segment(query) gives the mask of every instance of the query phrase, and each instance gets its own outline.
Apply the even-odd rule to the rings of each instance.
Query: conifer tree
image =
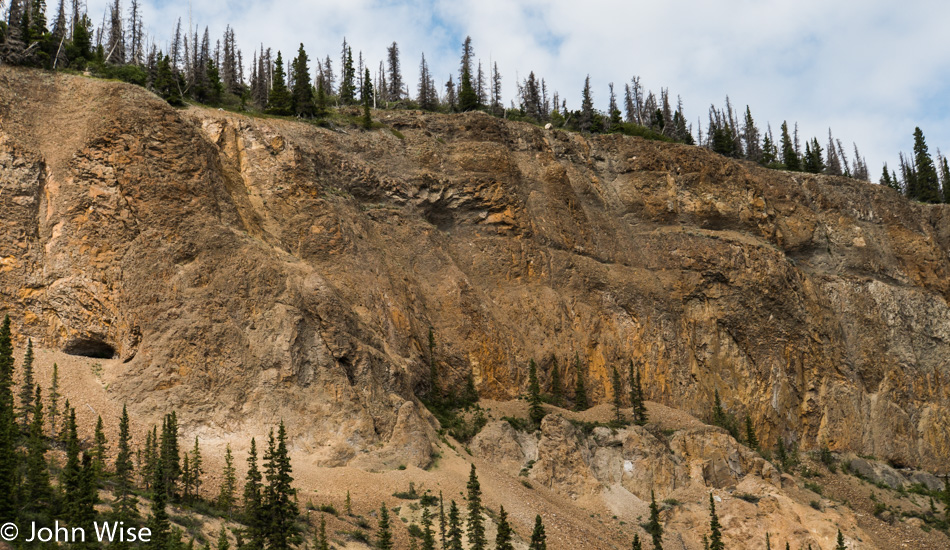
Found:
[[[838,528],[835,550],[847,550],[842,532]]]
[[[563,401],[563,389],[559,366],[558,364],[556,356],[552,361],[551,382],[551,393],[552,401],[556,406],[561,406]]]
[[[783,121],[781,128],[781,156],[782,162],[787,170],[794,171],[801,171],[800,161],[788,130],[787,122]]]
[[[747,414],[745,421],[746,441],[749,448],[755,451],[759,451],[759,444],[752,422],[751,417]]]
[[[99,503],[98,488],[99,483],[96,468],[91,458],[88,454],[83,453],[81,460],[81,467],[77,495],[77,499],[71,503],[73,510],[71,522],[72,526],[82,528],[88,538],[94,531],[94,523],[97,517],[95,506]]]
[[[19,395],[20,405],[20,413],[19,415],[23,433],[28,432],[31,422],[30,418],[34,409],[33,404],[33,400],[35,392],[34,373],[33,363],[34,359],[32,340],[28,339],[27,349],[24,357],[22,370],[23,372]]]
[[[233,463],[233,456],[229,442],[226,446],[225,463],[223,471],[222,480],[217,499],[217,503],[218,507],[230,514],[234,504],[236,489],[236,472]]]
[[[326,525],[325,514],[321,514],[319,527],[314,540],[314,550],[330,550],[329,541],[326,532]]]
[[[710,525],[709,550],[723,550],[726,549],[722,540],[721,526],[716,513],[714,499],[712,493],[709,494],[710,516]]]
[[[168,549],[171,536],[169,519],[166,508],[168,489],[164,486],[165,477],[162,473],[165,469],[163,459],[160,455],[157,459],[152,480],[151,501],[150,512],[147,523],[151,533],[150,549],[163,550]]]
[[[655,550],[662,550],[662,541],[663,529],[659,519],[659,509],[656,503],[654,491],[651,489],[651,494],[650,515],[649,520],[645,529],[651,536],[653,544]]]
[[[433,527],[433,518],[428,503],[423,502],[422,525],[422,550],[435,550],[435,535]]]
[[[546,538],[544,526],[540,515],[536,515],[535,525],[530,539],[529,550],[546,550]]]
[[[46,457],[47,447],[43,425],[43,409],[41,397],[41,388],[37,385],[35,389],[33,411],[27,439],[26,465],[23,507],[25,511],[36,514],[44,512],[52,505],[52,498],[53,492],[49,476],[48,463]]]
[[[502,79],[496,62],[493,64],[491,90],[491,111],[494,116],[504,116],[504,109],[501,102],[501,81]]]
[[[468,513],[467,526],[467,533],[470,546],[472,550],[484,550],[486,544],[485,531],[482,518],[481,491],[474,464],[471,465],[469,480],[467,484],[467,509]]]
[[[384,502],[382,503],[380,509],[377,534],[377,539],[376,548],[383,550],[392,550],[393,544],[392,535],[388,510]]]
[[[439,492],[439,525],[441,546],[442,550],[446,550],[447,546],[447,526],[444,505],[444,501],[442,491]]]
[[[499,515],[496,538],[495,541],[495,550],[514,550],[514,546],[512,544],[512,532],[510,524],[508,522],[508,516],[502,505],[499,511]]]
[[[938,178],[937,172],[920,128],[916,127],[914,133],[914,159],[916,170],[916,196],[911,197],[922,202],[933,203],[940,202]]]
[[[622,391],[621,392],[622,385],[619,373],[615,366],[612,369],[613,399],[613,405],[616,425],[622,425],[624,422],[623,416],[621,409],[623,404]]]
[[[769,124],[766,132],[763,137],[761,157],[759,163],[764,166],[770,166],[777,161],[777,152],[771,129]]]
[[[190,455],[191,470],[190,483],[191,486],[189,492],[192,498],[197,499],[199,498],[199,492],[202,481],[201,477],[203,473],[203,460],[200,452],[198,436],[196,436],[193,448]]]
[[[168,56],[166,54],[158,64],[157,73],[153,86],[155,92],[170,104],[176,106],[180,106],[184,104],[182,100],[177,73],[173,70]]]
[[[123,521],[128,525],[138,518],[137,499],[133,492],[133,466],[131,448],[130,424],[127,409],[124,404],[119,426],[119,433],[118,450],[115,462],[115,483],[113,509],[113,513],[117,521]]]
[[[230,550],[230,543],[227,535],[227,531],[223,523],[220,529],[216,546],[216,550]],[[323,550],[325,549],[317,549],[319,550]],[[328,548],[325,550],[329,550]]]
[[[363,106],[363,111],[362,124],[365,129],[372,129],[372,120],[370,110],[373,99],[372,84],[369,69],[366,67],[361,94],[361,98]]]
[[[641,541],[639,535],[640,534],[635,534],[632,543],[631,549],[634,550],[643,550]]]
[[[459,109],[462,112],[479,109],[478,96],[473,84],[472,69],[473,51],[471,41],[471,37],[467,36],[463,44],[463,52],[460,70],[460,75],[458,95]]]
[[[341,103],[345,105],[349,105],[355,102],[356,87],[355,82],[356,75],[353,63],[352,51],[344,38],[342,54],[341,71],[341,79],[339,91],[339,98]]]
[[[258,467],[256,443],[252,437],[247,463],[248,464],[243,492],[243,502],[244,522],[247,527],[245,532],[249,538],[248,542],[248,548],[257,549],[263,549],[265,539],[263,501],[262,476]]]
[[[590,77],[587,75],[582,93],[582,102],[578,127],[581,132],[589,132],[592,130],[593,118],[594,113],[592,95],[590,87]]]
[[[17,462],[16,450],[19,431],[16,422],[12,389],[14,364],[10,318],[6,315],[0,329],[0,518],[14,518],[17,507],[16,497],[17,473]]]
[[[345,504],[344,510],[345,510],[346,515],[351,516],[353,515],[352,511],[350,491],[348,490],[346,495]]]
[[[528,399],[529,405],[529,417],[533,424],[539,426],[545,415],[542,405],[540,393],[540,387],[537,375],[537,370],[535,361],[531,359],[529,365],[529,395]]]
[[[105,472],[106,466],[105,462],[107,453],[107,440],[104,431],[103,422],[101,416],[98,416],[94,434],[94,446],[92,454],[93,464],[96,470],[97,475],[101,476]]]
[[[455,84],[451,75],[445,85],[445,106],[449,112],[454,112],[458,111],[458,104]]]
[[[309,118],[314,115],[314,98],[309,71],[308,58],[302,43],[300,43],[297,56],[293,62],[293,77],[292,100],[294,113],[298,116]]]
[[[641,426],[645,425],[648,419],[644,401],[641,378],[639,369],[634,369],[633,361],[629,361],[629,367],[631,383],[631,405],[633,421],[636,425]]]
[[[442,545],[449,550],[463,550],[462,541],[462,535],[460,515],[456,503],[453,499],[450,504],[450,508],[448,518],[447,541],[448,545]]]
[[[299,514],[295,501],[296,491],[293,487],[292,469],[286,443],[287,436],[284,422],[280,421],[276,442],[271,429],[268,448],[264,456],[264,461],[267,485],[263,493],[263,508],[266,512],[266,524],[265,531],[269,550],[285,550],[298,542],[299,536],[296,521]]]
[[[52,437],[55,437],[56,431],[56,420],[59,415],[58,407],[60,395],[58,391],[59,384],[58,369],[58,365],[54,363],[53,368],[48,407],[50,420],[50,433]]]
[[[387,49],[388,75],[389,92],[388,101],[399,102],[402,98],[403,82],[400,68],[399,51],[397,43],[394,41]]]
[[[771,550],[770,537],[770,535],[767,531],[766,534],[766,549],[764,550]]]
[[[66,454],[66,462],[60,474],[60,487],[64,497],[64,506],[65,518],[71,523],[75,523],[80,512],[77,507],[82,499],[81,491],[82,477],[82,465],[80,459],[80,451],[75,419],[75,410],[70,408],[66,413],[66,418],[64,423]]]
[[[745,158],[754,162],[760,162],[762,155],[762,149],[759,142],[759,131],[753,119],[749,106],[747,105],[743,127],[742,138],[745,154]]]
[[[575,353],[575,364],[576,380],[574,401],[576,411],[583,411],[588,409],[589,405],[584,380],[584,376],[581,370],[579,356]]]
[[[805,172],[817,174],[823,172],[825,169],[825,165],[822,156],[822,150],[816,138],[813,138],[810,142],[806,142],[806,148],[802,167]]]
[[[438,97],[435,88],[434,82],[423,53],[420,65],[420,75],[417,90],[417,101],[419,108],[425,111],[433,111],[437,108],[438,102]]]
[[[266,112],[271,114],[280,115],[288,115],[292,114],[292,96],[286,85],[286,77],[283,66],[282,53],[278,51],[275,63],[271,87],[268,97]]]
[[[177,416],[174,411],[165,415],[163,421],[161,437],[159,447],[160,458],[159,462],[162,466],[163,486],[166,491],[166,500],[172,500],[177,493],[177,487],[182,473],[179,450]]]

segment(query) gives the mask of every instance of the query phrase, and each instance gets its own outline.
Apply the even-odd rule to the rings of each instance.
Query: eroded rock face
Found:
[[[326,465],[359,459],[386,466],[402,451],[422,466],[426,450],[407,441],[426,434],[427,414],[404,406],[426,387],[428,327],[434,327],[442,386],[460,385],[471,371],[481,395],[507,398],[521,393],[527,383],[527,359],[537,359],[542,385],[549,385],[552,360],[580,357],[593,400],[610,397],[610,367],[639,363],[648,398],[705,416],[716,388],[731,411],[750,416],[764,445],[796,440],[806,449],[822,444],[942,473],[950,462],[950,259],[950,209],[909,203],[889,189],[844,179],[764,170],[698,149],[616,136],[585,137],[471,114],[450,116],[380,111],[381,120],[395,130],[337,132],[284,120],[254,119],[203,108],[177,112],[137,87],[2,68],[0,76],[0,309],[13,317],[18,337],[30,336],[50,347],[115,354],[128,361],[103,376],[142,415],[178,408],[183,422],[239,432],[291,417],[295,444],[309,448]],[[724,456],[706,472],[721,484],[733,476],[734,457]],[[576,370],[564,369],[565,386],[572,388]]]

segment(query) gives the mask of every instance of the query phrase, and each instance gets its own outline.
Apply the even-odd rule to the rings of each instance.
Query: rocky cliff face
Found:
[[[911,204],[889,189],[845,179],[770,171],[694,148],[616,136],[587,137],[471,114],[448,116],[380,111],[384,129],[335,131],[286,120],[250,118],[210,109],[174,110],[143,90],[124,85],[0,68],[0,313],[10,313],[18,334],[78,355],[119,355],[126,361],[103,375],[111,390],[145,415],[176,407],[187,426],[240,433],[281,418],[292,418],[295,441],[325,464],[428,464],[432,426],[412,398],[426,386],[429,326],[434,329],[443,384],[460,384],[471,372],[482,396],[513,397],[527,385],[527,360],[536,358],[544,386],[556,357],[571,387],[576,355],[595,401],[610,399],[612,366],[640,365],[648,398],[705,417],[717,389],[730,411],[751,416],[760,439],[854,451],[939,472],[950,464],[950,208]]]

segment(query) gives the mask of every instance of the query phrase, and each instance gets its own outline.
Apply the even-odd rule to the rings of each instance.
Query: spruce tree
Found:
[[[536,515],[535,525],[530,539],[529,550],[546,550],[546,536],[544,526],[540,515]]]
[[[462,541],[462,535],[460,515],[456,503],[453,499],[450,504],[450,508],[448,517],[447,544],[442,546],[450,550],[463,550]]]
[[[806,147],[802,169],[806,172],[817,174],[824,172],[825,166],[822,155],[822,150],[816,138],[813,138],[810,142],[806,142]]]
[[[55,438],[56,431],[56,420],[59,415],[59,410],[58,410],[60,394],[58,390],[59,386],[58,365],[54,363],[53,368],[49,399],[50,435]]]
[[[442,491],[439,492],[439,524],[441,548],[444,550],[447,548],[447,526],[444,505],[444,500]]]
[[[293,76],[292,99],[294,113],[298,116],[309,118],[314,115],[314,98],[309,71],[308,58],[302,43],[300,43],[297,56],[293,62]]]
[[[19,432],[16,421],[12,388],[14,364],[10,318],[6,315],[0,329],[0,518],[8,519],[16,517],[17,503],[16,496],[18,463],[16,451]]]
[[[166,510],[167,496],[168,492],[164,484],[165,480],[163,458],[158,456],[152,479],[151,500],[150,513],[147,521],[147,525],[151,531],[151,539],[149,547],[158,550],[168,550],[171,536],[169,517]]]
[[[366,67],[361,93],[361,97],[363,108],[363,114],[361,122],[365,130],[366,129],[372,129],[372,120],[370,111],[373,97],[371,77],[369,69]]]
[[[842,532],[838,528],[835,550],[847,550],[847,546],[846,546]]]
[[[592,94],[590,87],[590,77],[587,75],[582,93],[582,103],[578,127],[581,132],[590,132],[592,128],[593,118],[594,113],[593,108]]]
[[[579,356],[575,353],[575,364],[576,380],[574,402],[576,411],[583,411],[588,409],[589,405],[584,380],[584,376],[581,370]]]
[[[268,95],[267,107],[266,112],[270,114],[281,115],[292,115],[292,96],[286,85],[286,77],[283,65],[282,54],[278,51],[276,60],[274,66],[271,89]]]
[[[106,466],[105,462],[107,454],[107,439],[104,433],[104,428],[101,416],[98,416],[94,434],[94,446],[92,454],[93,461],[93,465],[96,469],[96,473],[101,476],[106,471]]]
[[[801,171],[801,167],[799,158],[788,130],[787,122],[783,121],[781,128],[781,159],[785,169],[792,171]]]
[[[634,369],[633,361],[629,361],[629,367],[631,383],[631,404],[633,420],[636,425],[641,426],[646,424],[648,417],[644,401],[644,394],[643,394],[641,377],[639,369]]]
[[[747,414],[745,421],[746,440],[747,446],[751,449],[755,451],[759,451],[759,443],[752,422],[751,417]]]
[[[635,534],[632,543],[631,550],[643,550],[641,541],[639,535],[640,534]]]
[[[166,491],[166,500],[170,501],[175,497],[182,472],[179,452],[178,435],[177,415],[174,411],[165,415],[163,421],[161,437],[159,444],[160,462],[162,467],[163,485]]]
[[[387,49],[388,74],[389,82],[389,101],[397,102],[402,99],[403,82],[400,68],[399,51],[397,43],[394,41]]]
[[[166,54],[158,64],[156,77],[153,86],[154,91],[163,99],[173,106],[180,106],[184,105],[182,98],[177,74],[173,70],[168,56]]]
[[[563,389],[559,366],[556,357],[552,360],[551,385],[551,395],[553,403],[558,406],[561,406],[563,402]]]
[[[710,525],[709,550],[724,550],[725,548],[722,538],[721,525],[716,514],[714,498],[711,492],[709,495],[710,517]]]
[[[64,432],[66,432],[65,445],[66,462],[60,473],[60,488],[63,494],[65,519],[71,523],[75,522],[79,513],[76,507],[81,500],[82,467],[80,459],[80,449],[75,420],[75,411],[69,407],[65,412]]]
[[[28,433],[31,422],[30,419],[34,409],[33,402],[35,392],[34,371],[33,365],[34,361],[34,357],[32,339],[28,339],[27,348],[24,358],[22,370],[23,372],[19,395],[20,405],[20,413],[19,415],[23,433]]]
[[[539,426],[545,414],[542,404],[540,393],[540,387],[537,375],[537,370],[535,361],[532,358],[529,363],[529,395],[528,399],[529,405],[529,417],[531,421],[535,426]]]
[[[936,203],[940,202],[938,175],[932,159],[929,153],[924,137],[920,128],[916,127],[914,133],[914,159],[916,170],[916,195],[911,197],[922,202],[932,203]]]
[[[433,517],[428,504],[424,500],[423,505],[422,522],[422,550],[435,550],[435,535],[433,527]]]
[[[231,449],[230,444],[226,444],[225,465],[223,471],[222,480],[217,499],[217,506],[226,512],[229,516],[234,505],[236,489],[236,473],[233,462],[233,455]]]
[[[276,446],[272,430],[268,447],[264,457],[265,470],[268,484],[264,492],[264,509],[266,510],[267,524],[265,529],[269,550],[283,550],[288,549],[299,541],[299,535],[297,527],[297,519],[299,512],[295,502],[296,491],[293,487],[292,469],[286,442],[287,438],[285,426],[282,420],[279,425]]]
[[[80,527],[90,537],[94,531],[94,523],[97,518],[96,505],[99,501],[98,496],[98,488],[99,482],[96,468],[91,457],[84,453],[81,460],[81,467],[76,501],[71,502],[73,510],[71,522],[71,526]],[[94,547],[90,540],[90,544],[81,546]]]
[[[382,503],[380,509],[377,534],[376,548],[383,550],[393,550],[393,544],[389,513],[385,503]]]
[[[663,529],[659,519],[659,509],[656,502],[654,491],[651,489],[651,494],[650,515],[649,520],[645,529],[652,539],[654,550],[662,550],[662,541]]]
[[[621,410],[623,405],[622,392],[621,390],[622,386],[621,379],[618,371],[615,366],[612,369],[613,399],[614,417],[615,423],[619,426],[624,424],[624,419]]]
[[[223,523],[220,529],[216,546],[216,550],[230,550],[230,543],[227,535],[227,531]],[[328,549],[322,549],[318,548],[318,550],[330,550]]]
[[[503,506],[500,506],[496,538],[495,541],[495,550],[514,550],[514,547],[512,543],[512,532],[510,524],[508,522],[508,516]]]
[[[467,484],[467,509],[468,513],[467,526],[467,533],[470,546],[472,550],[484,550],[486,544],[485,531],[482,518],[481,491],[474,464],[471,465],[469,480]]]
[[[118,452],[115,461],[115,478],[114,499],[112,507],[113,514],[115,521],[122,521],[131,526],[139,517],[137,506],[138,500],[133,491],[133,466],[131,448],[130,424],[126,406],[124,404],[122,415],[120,419],[119,430]]]
[[[194,446],[190,455],[191,471],[190,480],[189,478],[190,486],[189,493],[193,499],[199,499],[199,492],[202,481],[201,477],[203,473],[203,460],[200,451],[198,438],[196,435]]]
[[[248,539],[248,549],[259,550],[264,548],[265,534],[262,483],[262,476],[258,467],[256,443],[252,437],[247,463],[247,469],[243,494],[243,508],[244,522]]]
[[[477,93],[473,84],[472,73],[472,67],[473,51],[471,41],[471,37],[467,36],[463,44],[463,52],[460,70],[460,75],[458,95],[458,104],[459,110],[463,112],[468,111],[475,110],[479,108]]]
[[[43,425],[43,409],[41,397],[41,388],[37,385],[35,389],[33,411],[27,439],[26,460],[23,509],[27,512],[35,514],[41,514],[51,508],[53,492],[50,482],[48,464],[46,454],[48,450]]]
[[[438,371],[435,356],[435,349],[436,345],[433,327],[429,327],[428,335],[429,363],[429,400],[436,404],[440,402],[441,395],[438,380]]]
[[[344,508],[346,515],[351,516],[353,515],[352,511],[350,490],[349,492],[349,489],[346,494],[345,504],[345,508]]]
[[[344,37],[342,60],[341,80],[339,91],[339,100],[345,105],[349,105],[355,102],[355,96],[356,92],[355,79],[356,74],[353,63],[352,50],[347,44]]]
[[[319,528],[315,537],[314,546],[315,550],[330,550],[329,543],[326,532],[326,525],[325,514],[321,514]]]

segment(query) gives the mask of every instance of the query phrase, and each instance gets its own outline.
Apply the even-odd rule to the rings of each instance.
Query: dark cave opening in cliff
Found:
[[[79,338],[68,341],[63,349],[63,352],[72,355],[101,359],[112,359],[116,354],[115,348],[108,343],[100,339],[94,338]]]

